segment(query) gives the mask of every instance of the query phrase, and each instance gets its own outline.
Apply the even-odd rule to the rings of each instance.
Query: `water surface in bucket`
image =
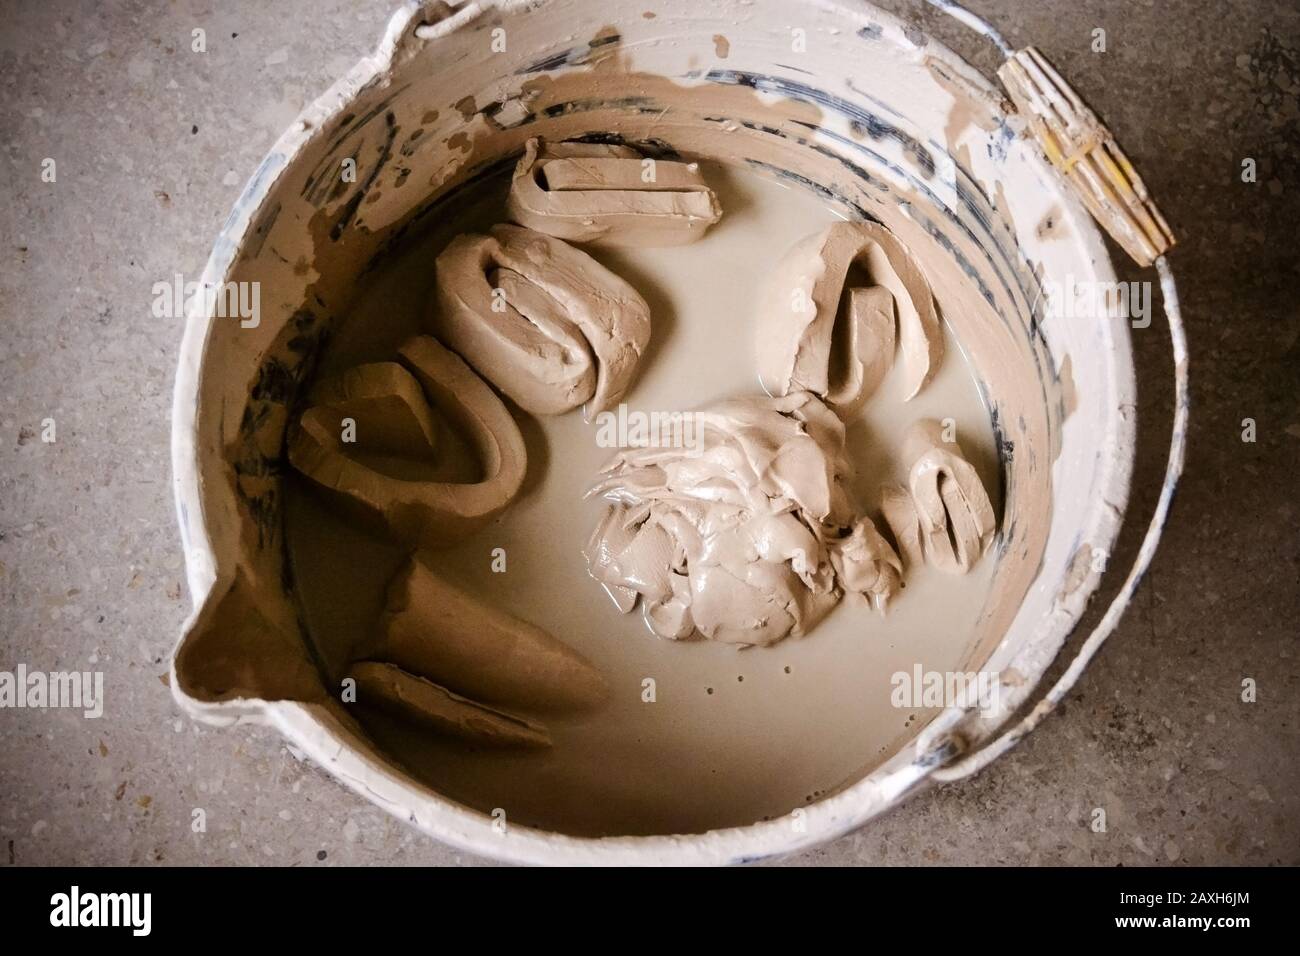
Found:
[[[448,578],[567,641],[603,670],[611,687],[611,701],[594,714],[545,718],[556,744],[546,752],[472,751],[381,716],[365,718],[366,729],[386,752],[439,793],[483,812],[504,811],[508,822],[585,835],[691,832],[778,817],[853,782],[911,739],[935,710],[891,704],[895,673],[950,672],[963,665],[993,573],[992,554],[962,578],[915,568],[887,617],[846,600],[806,637],[751,650],[702,640],[671,642],[650,635],[637,611],[622,616],[587,572],[581,550],[603,507],[581,495],[609,454],[577,410],[544,420],[517,413],[531,456],[523,494],[496,523],[455,548],[429,556],[429,563]],[[655,331],[636,382],[625,398],[629,410],[673,411],[759,390],[755,369],[752,322],[762,279],[794,241],[835,221],[836,214],[811,193],[742,171],[704,164],[723,204],[724,218],[697,244],[676,248],[588,251],[635,286],[651,306]],[[303,613],[319,650],[332,669],[344,667],[351,644],[377,627],[385,584],[404,559],[404,551],[354,530],[296,479],[289,486],[286,528]],[[417,332],[432,292],[434,258],[452,236],[502,221],[506,178],[484,182],[448,205],[431,230],[366,281],[322,363],[322,375],[365,361],[391,360],[402,339]],[[876,522],[879,484],[906,476],[898,451],[903,431],[918,417],[954,418],[960,440],[998,506],[995,448],[988,414],[962,352],[949,333],[944,367],[919,397],[903,403],[900,377],[892,374],[847,430],[857,474],[852,486]],[[507,572],[492,572],[493,550],[505,548]]]

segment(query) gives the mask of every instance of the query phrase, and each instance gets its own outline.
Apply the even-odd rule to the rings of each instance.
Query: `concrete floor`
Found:
[[[264,729],[204,729],[179,714],[165,685],[168,656],[189,605],[168,482],[169,400],[181,327],[150,315],[151,285],[178,272],[197,276],[224,216],[261,156],[297,112],[376,42],[394,0],[19,2],[3,3],[0,232],[0,669],[100,669],[106,674],[107,715],[94,721],[68,711],[0,710],[0,863],[446,864],[479,862],[426,839],[340,787]],[[1187,474],[1156,562],[1121,627],[1057,716],[974,781],[922,793],[888,817],[791,863],[1213,864],[1300,863],[1300,539],[1295,491],[1300,465],[1300,254],[1295,238],[1300,188],[1300,10],[1287,3],[1097,0],[971,0],[1015,45],[1038,44],[1115,129],[1182,240],[1174,255],[1191,338],[1194,409]],[[1158,322],[1134,334],[1142,399],[1141,443],[1127,547],[1155,500],[1169,420],[1168,341]],[[915,2],[888,2],[990,72],[994,53]],[[207,30],[208,54],[189,52],[192,28]],[[43,158],[57,159],[57,184],[40,181]],[[1241,183],[1241,161],[1257,160],[1258,183]],[[1239,700],[1244,677],[1258,681],[1257,703]],[[1091,52],[1093,28],[1107,30],[1107,53]],[[1094,807],[1107,810],[1106,833],[1089,828]],[[191,832],[193,809],[206,811],[207,833]],[[45,418],[56,419],[56,443],[40,440]],[[1244,418],[1256,421],[1257,442],[1242,442]]]

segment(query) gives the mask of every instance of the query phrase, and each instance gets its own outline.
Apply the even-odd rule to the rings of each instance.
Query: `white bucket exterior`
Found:
[[[410,5],[396,13],[379,48],[315,103],[277,142],[235,206],[214,247],[202,283],[260,282],[261,316],[256,328],[198,309],[188,320],[176,384],[172,446],[176,498],[194,610],[173,661],[173,693],[189,713],[209,723],[265,722],[358,793],[437,839],[476,853],[527,863],[709,864],[744,862],[814,846],[861,825],[921,785],[937,768],[986,741],[1031,694],[1072,630],[1099,578],[1125,510],[1132,461],[1135,390],[1126,322],[1101,304],[1096,318],[1067,318],[1041,301],[1047,284],[1091,292],[1114,287],[1115,275],[1096,226],[1009,115],[996,88],[938,42],[868,4],[823,1],[602,3],[580,0]],[[612,133],[802,181],[834,201],[881,220],[936,261],[935,296],[983,381],[1003,455],[1004,507],[994,591],[968,666],[1000,674],[997,713],[949,708],[862,780],[785,818],[700,834],[587,839],[513,826],[503,832],[488,815],[457,805],[409,777],[373,750],[329,696],[287,700],[275,683],[293,658],[297,619],[278,534],[277,471],[290,405],[357,276],[405,231],[438,212],[437,197],[513,160],[528,136],[564,137]],[[334,172],[343,158],[355,157],[357,182],[340,185]],[[218,632],[234,619],[253,636],[244,644]],[[506,50],[491,52],[498,28]]]

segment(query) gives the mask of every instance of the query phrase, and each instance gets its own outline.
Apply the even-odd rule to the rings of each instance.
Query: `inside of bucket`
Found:
[[[432,282],[431,256],[470,204],[507,177],[529,138],[627,144],[649,156],[700,161],[720,179],[753,177],[791,191],[845,219],[883,222],[922,260],[944,323],[978,389],[990,437],[979,462],[1000,513],[979,600],[962,606],[961,642],[937,640],[925,666],[978,669],[1004,639],[1039,568],[1050,523],[1051,469],[1067,394],[1032,314],[1037,288],[1007,210],[971,168],[973,152],[1007,147],[996,113],[893,28],[864,23],[818,64],[791,65],[791,33],[736,23],[705,33],[704,46],[655,44],[681,27],[665,14],[584,32],[576,44],[561,6],[549,18],[525,9],[498,20],[508,42],[495,57],[475,54],[491,40],[494,20],[449,35],[401,60],[390,83],[364,93],[307,141],[253,215],[250,241],[232,266],[231,280],[261,283],[263,321],[258,329],[219,326],[208,340],[198,431],[212,436],[200,453],[227,482],[210,490],[204,517],[217,559],[217,585],[177,658],[184,693],[204,702],[248,698],[304,700],[331,707],[385,758],[440,795],[488,814],[503,806],[519,823],[579,835],[693,832],[766,820],[840,791],[900,755],[939,709],[921,707],[864,744],[847,729],[845,713],[820,712],[818,685],[844,668],[816,634],[774,648],[735,652],[726,677],[697,681],[695,709],[759,688],[748,706],[802,713],[798,725],[756,719],[748,737],[696,739],[701,722],[674,718],[685,683],[664,682],[656,656],[679,649],[645,634],[618,645],[640,662],[621,676],[635,708],[658,707],[658,751],[633,757],[619,720],[593,735],[587,721],[585,758],[577,763],[530,756],[466,755],[383,717],[358,724],[338,701],[338,649],[322,633],[361,627],[379,612],[380,591],[329,609],[305,594],[348,590],[347,577],[389,574],[401,553],[384,543],[337,528],[318,510],[294,515],[296,480],[284,460],[285,436],[315,375],[353,361],[382,360],[405,330],[420,331],[417,312],[368,337],[387,320],[364,300],[397,269],[408,287]],[[524,535],[509,547],[520,581],[543,577],[547,553]],[[327,547],[293,547],[303,528],[347,534],[346,561],[330,560]],[[562,465],[545,452],[558,435],[521,423],[544,468]],[[553,588],[578,609],[602,600],[597,588],[573,595],[566,580]],[[447,566],[468,587],[494,587],[485,559],[483,573]],[[802,680],[778,691],[759,672]],[[641,671],[664,695],[646,702]],[[699,766],[675,774],[694,753]],[[547,623],[562,627],[570,608]]]

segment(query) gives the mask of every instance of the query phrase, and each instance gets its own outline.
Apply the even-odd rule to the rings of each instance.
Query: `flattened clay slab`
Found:
[[[612,246],[669,246],[695,242],[720,218],[722,211],[715,192],[706,184],[697,164],[648,158],[627,146],[560,142],[550,144],[531,138],[515,171],[507,204],[509,215],[521,225],[573,242],[595,242]]]
[[[437,429],[432,412],[417,380],[400,364],[393,362],[379,362],[354,367],[312,388],[309,400],[313,408],[333,410],[341,434],[345,419],[351,419],[354,424],[356,450],[377,454],[413,458],[432,458],[435,453]]]
[[[500,398],[459,358],[428,336],[419,336],[405,342],[399,352],[420,387],[415,390],[391,370],[381,376],[365,370],[322,385],[318,392],[327,403],[305,410],[289,443],[290,463],[344,507],[402,542],[434,549],[454,544],[496,517],[513,500],[523,481],[528,457],[518,427]],[[395,433],[432,427],[430,403],[468,438],[482,467],[482,480],[472,483],[406,480],[381,472],[351,456],[356,446],[345,441],[336,400],[341,398],[357,416],[357,436],[379,430],[385,442],[395,440]],[[372,412],[381,412],[398,407],[407,424],[386,427]],[[385,395],[378,394],[379,379],[390,375],[396,387]],[[362,391],[368,394],[364,402],[354,400]],[[431,449],[431,442],[425,441],[419,450]]]
[[[881,511],[898,547],[898,552],[904,563],[904,569],[919,567],[924,563],[924,553],[920,535],[920,525],[915,506],[907,489],[897,483],[886,483],[881,490]]]
[[[466,359],[484,377],[524,409],[535,414],[559,414],[586,402],[589,415],[616,405],[630,385],[651,334],[649,306],[632,286],[582,251],[561,240],[527,228],[500,223],[486,235],[469,233],[456,237],[437,258],[437,306],[430,319],[439,338]]]
[[[356,681],[357,701],[456,739],[492,746],[507,747],[545,748],[551,746],[551,738],[545,727],[515,715],[483,706],[461,697],[430,681],[414,676],[391,664],[376,662],[361,662],[352,667],[347,675]]]
[[[943,427],[934,419],[921,419],[909,429],[903,444],[904,459],[914,461],[909,473],[909,485],[919,523],[919,531],[927,559],[938,569],[952,573],[966,573],[991,544],[996,528],[996,517],[987,494],[973,466],[968,463],[957,441],[943,441]]]
[[[841,320],[847,324],[842,356],[833,346],[828,359],[827,392],[826,402],[839,412],[846,415],[853,413],[874,394],[893,365],[896,345],[894,296],[883,286],[864,287],[847,290],[847,315]]]
[[[585,658],[539,627],[519,619],[446,582],[414,556],[390,584],[380,639],[364,656],[389,661],[410,672],[424,676],[476,700],[526,709],[573,710],[595,707],[605,699],[607,688],[603,676]]]
[[[770,394],[783,395],[804,389],[826,399],[842,414],[855,410],[874,390],[893,361],[895,334],[887,330],[896,312],[900,370],[905,380],[905,398],[913,398],[933,379],[943,359],[943,335],[928,281],[914,257],[886,227],[872,222],[840,222],[801,240],[787,253],[767,282],[758,317],[758,357],[760,381]],[[848,308],[840,308],[851,266],[865,272],[873,285],[848,290]],[[892,296],[892,306],[886,306],[884,295]]]

